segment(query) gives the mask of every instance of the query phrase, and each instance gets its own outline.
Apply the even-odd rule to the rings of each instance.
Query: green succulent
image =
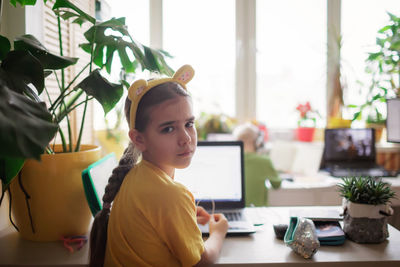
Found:
[[[381,179],[376,179],[369,177],[343,177],[342,182],[338,184],[339,191],[341,196],[354,203],[364,204],[379,205],[388,203],[391,199],[396,197],[394,191],[390,188],[390,184],[382,181]]]

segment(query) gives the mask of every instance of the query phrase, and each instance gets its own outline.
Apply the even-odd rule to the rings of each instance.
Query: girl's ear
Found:
[[[136,129],[132,129],[129,131],[129,135],[130,139],[135,146],[137,148],[142,152],[144,152],[146,149],[145,142],[143,134],[136,130]]]

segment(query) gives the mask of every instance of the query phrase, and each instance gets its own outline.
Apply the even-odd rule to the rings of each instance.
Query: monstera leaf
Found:
[[[5,58],[1,63],[1,68],[2,72],[0,74],[1,80],[5,81],[6,85],[12,90],[21,94],[26,93],[30,95],[32,99],[37,99],[37,97],[32,95],[29,88],[28,89],[28,84],[32,84],[36,89],[38,94],[42,93],[44,86],[44,75],[43,68],[40,62],[28,51],[20,50],[22,51],[10,51]]]
[[[121,84],[115,84],[111,83],[101,76],[99,69],[94,71],[86,78],[75,87],[75,89],[81,88],[87,94],[94,97],[102,106],[106,115],[119,101],[123,94],[123,88]]]
[[[78,58],[74,58],[53,54],[46,49],[34,36],[30,35],[23,35],[16,38],[14,42],[14,50],[21,50],[28,51],[35,57],[40,61],[44,69],[50,69],[54,70],[58,69],[62,69],[75,64],[78,60]]]
[[[129,33],[125,24],[125,18],[113,18],[109,20],[95,25],[85,32],[85,37],[89,43],[82,44],[80,45],[84,51],[91,53],[91,45],[95,43],[94,56],[93,62],[101,68],[105,66],[108,73],[110,73],[114,53],[117,52],[124,70],[129,73],[135,72],[138,64],[144,69],[169,75],[173,75],[173,70],[165,63],[163,56],[170,57],[170,55],[135,42]],[[133,60],[127,55],[131,52],[134,56]]]
[[[11,90],[0,80],[0,123],[1,127],[0,136],[0,168],[0,176],[4,184],[7,184],[17,173],[22,166],[23,159],[28,158],[34,158],[39,159],[45,148],[54,136],[58,128],[56,124],[52,123],[52,119],[51,115],[47,110],[44,104],[33,101],[21,94],[15,92]]]

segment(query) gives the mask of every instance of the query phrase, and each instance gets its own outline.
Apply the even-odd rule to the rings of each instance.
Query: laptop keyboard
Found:
[[[388,172],[383,169],[379,168],[372,168],[368,169],[360,168],[356,168],[352,169],[334,169],[331,171],[331,175],[335,177],[350,176],[361,176],[380,177],[384,177],[388,176]]]
[[[241,221],[242,219],[242,214],[239,212],[223,212],[223,213],[229,222],[230,221]]]

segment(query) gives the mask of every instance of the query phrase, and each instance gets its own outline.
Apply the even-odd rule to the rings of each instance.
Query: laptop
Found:
[[[245,202],[243,144],[241,141],[199,141],[197,149],[192,159],[190,166],[184,169],[177,169],[175,172],[175,180],[183,184],[191,191],[195,198],[196,203],[204,208],[211,214],[213,211],[213,201],[214,203],[214,213],[222,213],[227,217],[229,226],[227,235],[246,235],[255,232],[254,226],[244,212]],[[210,234],[208,224],[198,226],[204,235]]]
[[[325,129],[324,148],[323,158],[321,167],[329,172],[334,177],[360,176],[377,177],[384,177],[391,176],[391,173],[376,163],[375,133],[375,129],[371,128],[359,128],[355,129],[351,128],[336,128],[334,129]]]

